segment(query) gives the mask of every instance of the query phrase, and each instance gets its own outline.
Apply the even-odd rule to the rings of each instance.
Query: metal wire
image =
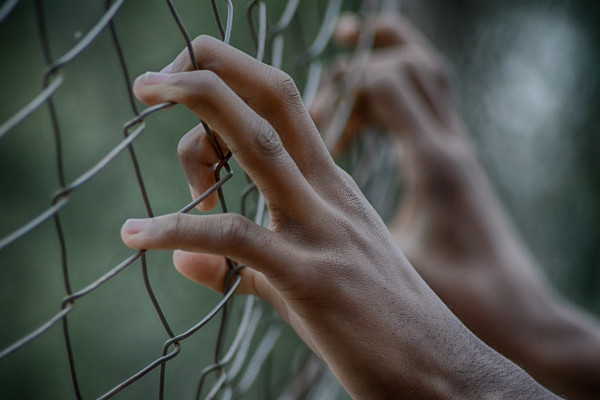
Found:
[[[42,108],[48,109],[56,162],[55,167],[59,185],[47,208],[0,239],[0,251],[4,251],[53,220],[61,261],[61,273],[64,286],[64,296],[59,311],[0,351],[0,363],[10,363],[10,356],[26,348],[57,325],[61,323],[74,397],[81,400],[87,390],[80,380],[80,357],[73,347],[69,316],[73,310],[81,308],[79,301],[120,276],[124,271],[135,267],[140,259],[143,285],[167,338],[158,357],[96,398],[101,399],[111,398],[153,371],[158,371],[158,399],[167,397],[166,371],[170,361],[180,355],[186,340],[196,334],[215,318],[220,317],[220,325],[214,341],[201,351],[214,351],[213,363],[199,369],[196,398],[230,398],[243,395],[252,387],[272,352],[281,333],[280,321],[269,313],[265,316],[260,301],[250,296],[245,298],[239,320],[233,321],[231,310],[235,293],[241,282],[240,271],[245,267],[228,260],[230,268],[221,299],[192,326],[180,333],[173,329],[155,294],[149,275],[145,249],[135,252],[82,288],[75,289],[72,282],[65,229],[61,220],[61,213],[70,204],[73,193],[90,184],[99,173],[111,166],[122,153],[128,154],[146,214],[151,218],[154,214],[134,145],[144,134],[153,116],[171,107],[173,103],[165,103],[139,110],[134,98],[127,62],[127,52],[123,50],[119,36],[119,25],[115,20],[123,8],[124,0],[106,0],[104,12],[90,30],[79,38],[75,45],[58,57],[53,57],[52,42],[43,0],[34,0],[34,5],[39,39],[46,66],[41,90],[29,102],[0,124],[0,141],[13,132],[16,136],[16,128]],[[64,145],[56,97],[67,80],[63,70],[91,48],[104,32],[108,32],[119,64],[127,97],[134,117],[123,123],[123,139],[76,178],[68,181],[63,155]],[[289,26],[300,11],[299,0],[288,0],[274,24],[270,24],[265,0],[250,0],[245,2],[247,28],[255,44],[256,58],[261,61],[270,50],[271,65],[281,69],[286,35],[290,34]],[[317,87],[322,66],[319,58],[329,42],[342,5],[342,0],[329,0],[316,36],[298,58],[294,68],[308,71],[308,81],[305,88],[305,99],[310,101]],[[215,169],[215,184],[178,212],[187,213],[213,193],[218,193],[222,212],[228,212],[229,207],[222,188],[233,178],[233,169],[230,163],[231,154],[224,154],[208,125],[201,121],[220,159]],[[242,214],[253,218],[259,225],[269,222],[264,198],[250,181],[238,198]],[[214,18],[223,42],[231,43],[236,6],[232,0],[225,0],[226,16],[215,0],[210,0]],[[174,2],[165,0],[167,8],[188,52],[193,66],[198,69],[191,38]],[[9,20],[19,5],[19,0],[8,0],[0,8],[0,24]],[[371,47],[366,38],[359,47],[359,65]],[[335,121],[339,126],[350,113],[346,109]],[[205,389],[211,375],[215,379],[211,387]],[[299,38],[305,42],[310,38]]]

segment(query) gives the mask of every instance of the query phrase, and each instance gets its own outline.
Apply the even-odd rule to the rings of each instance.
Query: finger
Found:
[[[331,118],[331,114],[333,113],[340,98],[340,91],[338,82],[332,81],[328,81],[326,82],[322,82],[309,107],[309,113],[318,127],[326,126]]]
[[[336,91],[330,84],[321,88],[316,95],[310,110],[315,122],[325,134],[324,140],[328,144],[330,152],[334,156],[338,156],[352,144],[355,138],[362,129],[369,124],[369,119],[366,114],[367,108],[363,106],[361,99],[356,99],[353,105],[353,108],[342,129],[340,134],[336,136],[336,140],[330,146],[328,142],[329,138],[327,135],[331,134],[331,126],[336,123],[335,118],[344,118],[345,116],[338,113],[338,108],[342,99]]]
[[[189,279],[222,293],[224,290],[227,278],[231,271],[231,267],[225,257],[210,254],[189,252],[180,250],[173,251],[173,261],[174,265],[178,271]],[[236,293],[243,294],[260,295],[254,286],[257,279],[266,279],[263,275],[252,269],[248,268],[244,268],[239,271],[242,279]]]
[[[142,249],[183,250],[188,252],[203,253],[228,257],[242,264],[269,275],[280,273],[284,269],[285,261],[290,255],[284,241],[273,232],[264,227],[258,225],[238,214],[205,215],[201,216],[175,213],[154,218],[126,221],[121,230],[122,239],[127,246],[136,249]],[[216,282],[214,271],[209,277],[208,282]]]
[[[148,104],[155,104],[165,102],[173,102],[185,105],[216,131],[239,163],[261,190],[270,206],[285,204],[287,209],[291,214],[295,211],[306,212],[306,203],[314,193],[283,145],[277,133],[269,123],[259,116],[216,75],[210,71],[204,70],[172,74],[148,73],[136,80],[134,84],[134,90],[139,99]]]
[[[428,43],[427,39],[406,19],[397,15],[380,15],[374,21],[374,26],[375,32],[374,43],[375,47],[382,47],[402,45],[409,43],[424,45]],[[357,15],[352,13],[348,13],[341,16],[336,26],[336,30],[334,36],[337,42],[343,45],[350,46],[356,46],[362,30],[366,28]]]
[[[221,293],[223,292],[226,279],[231,270],[230,266],[224,257],[209,254],[188,252],[180,250],[176,250],[173,254],[173,261],[175,266],[178,271],[192,281],[199,283]],[[285,319],[287,319],[287,306],[275,288],[269,283],[264,274],[250,268],[244,268],[240,270],[241,280],[240,285],[236,291],[237,294],[248,294],[258,296],[266,301]]]
[[[357,97],[353,113],[363,125],[376,123],[385,129],[397,133],[402,138],[420,140],[424,134],[433,130],[440,130],[440,124],[445,121],[445,102],[449,102],[447,89],[437,87],[424,81],[430,81],[438,78],[438,61],[419,46],[409,45],[400,48],[388,49],[381,49],[373,56],[356,89]],[[323,96],[329,97],[332,95],[325,90]],[[326,102],[317,96],[316,100]]]
[[[192,44],[199,69],[213,71],[259,115],[270,123],[276,131],[280,133],[283,144],[299,167],[309,179],[322,176],[322,164],[329,162],[329,156],[319,134],[306,110],[301,97],[292,79],[282,71],[262,63],[237,49],[209,36],[200,36],[194,40]],[[194,69],[189,57],[189,53],[186,48],[167,69],[171,73],[190,71]]]
[[[423,100],[419,96],[409,76],[395,74],[395,71],[383,70],[378,74],[369,79],[368,97],[369,105],[375,119],[381,121],[381,125],[396,133],[405,145],[423,142],[435,126],[430,117]]]
[[[201,253],[196,253],[179,250],[173,252],[173,261],[174,265],[178,271],[189,279],[219,292],[223,292],[225,285],[226,276],[231,269],[226,260],[223,256]],[[236,292],[243,294],[254,294],[252,288],[248,288],[246,283],[247,279],[242,278],[242,283]],[[243,269],[239,272],[243,275],[247,275],[250,269]]]
[[[337,85],[339,86],[344,84],[344,80],[349,70],[351,70],[353,59],[345,55],[340,55],[334,60],[328,64],[325,70],[322,75],[321,79],[319,83],[320,87],[327,85]],[[338,87],[338,92],[344,88],[342,87]],[[311,106],[309,103],[309,108]]]
[[[358,135],[370,124],[369,118],[362,109],[364,109],[358,101],[355,105],[351,114],[347,119],[346,124],[337,141],[330,145],[330,151],[333,156],[338,156],[348,149],[355,141]]]
[[[413,58],[408,66],[407,70],[415,87],[419,92],[434,116],[436,117],[442,128],[446,128],[447,132],[455,133],[455,129],[447,129],[454,127],[458,122],[458,116],[450,90],[447,66],[441,59],[435,59],[424,52],[416,49],[417,56]]]
[[[190,191],[193,199],[197,198],[216,183],[215,169],[221,160],[216,151],[210,139],[202,126],[198,125],[181,138],[178,147],[178,153],[180,161],[190,186]],[[209,211],[219,202],[218,194],[217,191],[198,204],[197,208],[202,211]],[[229,151],[221,140],[216,136],[219,146],[223,152]]]

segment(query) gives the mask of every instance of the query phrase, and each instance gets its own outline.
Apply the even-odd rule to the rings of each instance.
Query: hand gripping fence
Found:
[[[106,399],[122,393],[127,398],[126,389],[149,374],[156,378],[157,396],[161,400],[169,395],[166,379],[167,367],[182,351],[183,343],[207,326],[214,318],[221,317],[215,339],[203,348],[189,351],[214,352],[213,362],[199,369],[194,398],[240,398],[254,385],[282,335],[281,323],[274,316],[266,314],[258,300],[252,296],[246,296],[238,314],[232,312],[234,294],[241,282],[240,270],[244,267],[228,259],[229,269],[222,296],[211,310],[185,331],[178,333],[170,325],[151,284],[146,250],[136,252],[82,288],[74,288],[71,281],[73,265],[68,262],[66,233],[60,212],[68,207],[74,193],[89,183],[124,152],[129,156],[146,213],[151,218],[154,214],[133,144],[144,135],[150,117],[174,105],[166,102],[140,111],[134,99],[126,55],[120,42],[118,16],[126,0],[106,0],[103,13],[90,30],[80,36],[74,46],[57,58],[52,54],[46,6],[44,0],[32,0],[45,67],[42,90],[24,106],[0,123],[0,144],[40,108],[48,109],[59,185],[46,209],[0,238],[0,253],[47,225],[53,225],[59,248],[61,271],[65,295],[56,314],[41,322],[31,322],[36,328],[7,343],[0,341],[0,364],[10,364],[15,352],[23,352],[38,339],[56,329],[61,329],[74,397]],[[158,357],[102,394],[88,394],[80,378],[80,355],[74,350],[69,315],[76,309],[84,308],[80,301],[140,263],[144,288],[167,338]],[[124,80],[133,118],[123,124],[123,139],[91,167],[74,179],[68,181],[63,154],[64,144],[55,97],[67,80],[64,70],[91,47],[103,32],[109,32]],[[310,1],[288,0],[279,16],[272,21],[268,17],[268,1],[221,1],[211,0],[211,9],[222,40],[230,43],[237,9],[243,9],[258,61],[270,54],[270,65],[281,68],[286,41],[305,41],[299,17],[302,6],[315,6]],[[344,6],[341,0],[328,0],[324,6],[316,35],[298,56],[294,73],[305,73],[304,100],[308,104],[315,94],[323,67],[320,58],[330,41],[337,18]],[[351,111],[354,99],[353,91],[372,45],[372,32],[366,29],[352,58],[352,73],[348,74],[336,116],[325,134],[327,144],[335,143]],[[380,156],[382,143],[371,141],[360,146],[356,170],[362,173],[355,178],[364,187],[371,187],[379,199],[385,198],[389,186],[382,179],[372,180],[371,176],[394,171],[392,158]],[[220,161],[214,171],[217,183],[178,212],[187,213],[213,193],[218,192],[222,212],[228,212],[228,200],[223,192],[224,185],[234,176],[229,154],[224,154],[214,137],[209,126],[202,121]],[[238,197],[242,214],[253,218],[258,225],[269,222],[264,200],[250,180]],[[280,398],[295,398],[309,389],[319,378],[313,371],[321,371],[310,358],[303,369],[294,373],[286,390],[281,391]],[[198,68],[191,41],[174,1],[166,0],[165,9],[174,21],[194,67]],[[367,19],[393,2],[366,0],[353,6]],[[7,0],[0,8],[0,25],[9,20],[25,0]],[[380,159],[377,167],[367,160]]]

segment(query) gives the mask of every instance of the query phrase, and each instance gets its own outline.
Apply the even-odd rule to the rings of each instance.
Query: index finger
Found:
[[[279,134],[284,146],[308,180],[316,180],[322,176],[322,168],[318,165],[328,161],[329,155],[316,128],[303,103],[300,95],[292,79],[282,71],[261,62],[237,49],[209,36],[200,36],[192,42],[194,55],[199,69],[213,71],[252,109],[260,116],[269,122]],[[194,70],[188,50],[184,49],[166,70],[169,74]]]
[[[220,137],[242,167],[254,181],[262,192],[271,208],[278,207],[286,209],[281,211],[286,213],[303,212],[314,193],[298,166],[290,157],[278,135],[269,122],[259,116],[214,73],[210,71],[203,70],[171,74],[148,73],[135,80],[134,91],[137,97],[148,105],[170,102],[182,104],[188,108],[217,131]]]

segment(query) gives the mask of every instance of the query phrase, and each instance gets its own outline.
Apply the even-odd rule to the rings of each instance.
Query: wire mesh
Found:
[[[189,350],[196,353],[213,352],[212,362],[203,366],[196,365],[195,398],[233,398],[243,396],[259,379],[261,370],[266,369],[283,329],[279,320],[263,308],[260,302],[252,296],[245,297],[237,312],[233,308],[234,293],[241,283],[240,271],[243,267],[228,259],[230,267],[223,294],[202,317],[185,329],[175,329],[155,292],[156,284],[151,283],[147,251],[136,251],[86,284],[74,284],[73,272],[86,266],[77,265],[70,260],[69,232],[63,221],[63,214],[81,189],[94,183],[96,178],[123,157],[128,157],[145,213],[151,218],[155,214],[135,146],[147,135],[148,127],[155,115],[164,113],[174,104],[166,103],[140,110],[133,96],[127,53],[123,48],[120,31],[125,30],[127,21],[118,19],[126,5],[124,0],[105,0],[101,14],[86,34],[76,34],[76,43],[56,57],[52,44],[53,28],[49,21],[46,1],[34,0],[35,24],[45,66],[41,89],[21,107],[4,118],[0,126],[0,140],[6,141],[12,135],[22,134],[18,128],[30,119],[38,118],[38,110],[46,109],[49,117],[42,131],[50,132],[55,174],[59,183],[48,205],[35,215],[13,227],[8,224],[2,228],[3,235],[0,239],[0,251],[5,253],[20,242],[51,226],[57,242],[63,297],[58,311],[41,322],[28,321],[36,327],[0,343],[0,364],[10,366],[15,353],[24,352],[41,338],[56,330],[60,330],[67,360],[73,396],[78,399],[91,398],[107,399],[115,396],[150,374],[156,385],[157,398],[162,399],[171,394],[166,378],[169,367],[182,352],[182,346],[215,319],[220,318],[215,335],[204,343],[203,347]],[[73,346],[75,331],[70,322],[75,309],[85,313],[86,300],[109,283],[116,280],[131,268],[140,268],[145,292],[161,325],[165,339],[159,356],[113,386],[106,388],[104,394],[90,393],[81,377],[84,354]],[[132,117],[122,125],[122,139],[93,164],[79,174],[65,160],[66,139],[61,120],[68,112],[56,98],[69,79],[68,70],[100,40],[109,36],[118,63]],[[266,1],[256,0],[241,2],[211,0],[210,8],[221,39],[230,44],[235,29],[242,29],[237,17],[243,12],[247,21],[246,28],[253,43],[256,58],[279,68],[284,64],[285,44],[290,42],[303,44],[304,51],[299,51],[291,75],[304,83],[303,98],[309,103],[317,88],[322,68],[321,57],[330,41],[336,20],[343,8],[342,0],[329,0],[324,7],[312,4],[320,18],[312,39],[304,30],[299,0],[291,0],[277,7],[279,14],[268,13],[273,6]],[[251,182],[231,197],[225,195],[224,186],[233,180],[234,173],[229,154],[224,154],[213,137],[212,143],[221,160],[215,168],[216,184],[178,212],[187,213],[213,193],[219,193],[221,212],[229,212],[231,200],[240,202],[240,211],[262,225],[269,221],[264,201]],[[282,398],[294,398],[308,390],[325,370],[301,349],[296,357],[303,360],[286,390],[281,391]],[[164,5],[176,27],[182,45],[187,48],[194,67],[198,68],[188,32],[175,1],[166,0]],[[8,0],[0,8],[0,24],[7,24],[25,1]],[[373,40],[367,33],[357,52],[355,68],[359,71]],[[352,94],[345,93],[345,101],[333,128],[339,130],[352,107]],[[375,12],[380,5],[378,1],[364,1],[361,5],[364,15]],[[6,149],[18,154],[27,151],[22,148]],[[87,120],[83,117],[81,129],[86,129]],[[205,129],[212,138],[210,127],[203,123]],[[12,189],[4,186],[3,194]],[[1,265],[8,271],[12,265]],[[8,318],[3,324],[13,324]],[[158,349],[146,349],[147,354]],[[115,354],[116,359],[127,355]],[[271,389],[263,388],[265,394]]]

